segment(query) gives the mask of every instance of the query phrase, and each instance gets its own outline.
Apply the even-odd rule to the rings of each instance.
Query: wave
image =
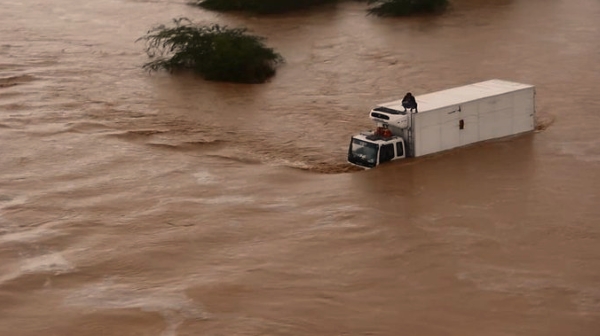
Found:
[[[223,145],[226,141],[218,140],[208,140],[206,141],[192,141],[179,143],[175,144],[165,143],[160,143],[152,142],[146,143],[146,145],[160,149],[164,149],[174,151],[180,151],[187,152],[211,148],[217,148]]]
[[[131,142],[141,143],[145,143],[151,138],[156,135],[157,135],[169,132],[164,130],[146,129],[148,130],[132,130],[121,132],[115,132],[107,133],[106,136],[123,140]]]
[[[551,126],[555,121],[555,116],[545,113],[539,113],[536,115],[535,122],[535,130],[537,131],[541,131],[545,130]]]
[[[333,174],[352,173],[364,171],[364,169],[347,163],[318,163],[320,164],[309,165],[306,167],[291,167],[311,172],[323,174]]]
[[[265,162],[259,159],[246,157],[238,156],[227,154],[212,153],[205,156],[223,159],[234,162],[242,163],[247,164],[260,164]]]
[[[14,86],[25,83],[33,81],[37,79],[36,77],[29,75],[21,75],[17,76],[13,76],[1,78],[0,76],[0,88],[4,88]]]
[[[75,123],[70,123],[66,124],[67,130],[66,128],[65,132],[81,133],[98,133],[96,132],[111,130],[108,126],[102,123],[88,122],[79,122]]]
[[[166,133],[168,131],[159,130],[150,129],[146,130],[131,130],[119,133],[113,134],[112,135],[116,137],[125,138],[132,138],[147,137],[152,136],[158,134]]]

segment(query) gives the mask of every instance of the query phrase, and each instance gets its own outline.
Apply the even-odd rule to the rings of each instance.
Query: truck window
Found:
[[[404,151],[403,144],[402,142],[397,142],[396,145],[397,156],[400,157],[404,155]]]
[[[359,165],[366,167],[374,167],[376,164],[379,147],[377,144],[365,141],[358,139],[352,138],[350,149],[348,155],[348,160],[353,163]]]
[[[389,144],[381,146],[380,153],[380,163],[383,163],[389,161],[394,158],[394,145],[392,144]]]

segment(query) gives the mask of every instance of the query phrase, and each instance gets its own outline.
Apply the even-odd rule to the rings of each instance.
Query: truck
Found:
[[[533,131],[535,126],[535,86],[498,79],[493,79],[481,82],[416,96],[417,108],[413,110],[403,108],[402,99],[376,105],[369,113],[369,117],[375,124],[375,130],[362,132],[351,137],[348,153],[348,163],[367,169],[373,168],[383,163],[410,157],[419,157],[492,139]]]

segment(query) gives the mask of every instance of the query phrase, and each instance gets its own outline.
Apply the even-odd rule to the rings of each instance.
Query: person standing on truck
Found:
[[[405,112],[408,108],[409,109],[412,111],[418,112],[417,109],[417,103],[415,98],[410,91],[404,97],[402,101],[402,105],[405,109]]]

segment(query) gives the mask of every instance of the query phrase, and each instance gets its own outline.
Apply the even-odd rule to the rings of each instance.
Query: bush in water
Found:
[[[163,25],[154,28],[138,40],[145,41],[147,55],[154,60],[147,63],[142,67],[150,71],[165,69],[169,71],[180,69],[191,69],[201,75],[208,80],[247,83],[262,83],[275,74],[275,67],[284,61],[282,57],[272,49],[267,47],[263,43],[264,38],[247,34],[247,28],[236,28],[232,29],[215,24],[210,26],[198,26],[185,18],[174,19],[175,27],[167,27]]]
[[[380,16],[406,16],[416,14],[421,14],[443,12],[449,5],[449,0],[367,0],[368,4],[375,6],[368,9],[368,13]]]
[[[262,14],[279,13],[302,9],[317,5],[335,2],[337,0],[197,0],[191,3],[193,4],[210,10],[225,11],[248,11]]]

